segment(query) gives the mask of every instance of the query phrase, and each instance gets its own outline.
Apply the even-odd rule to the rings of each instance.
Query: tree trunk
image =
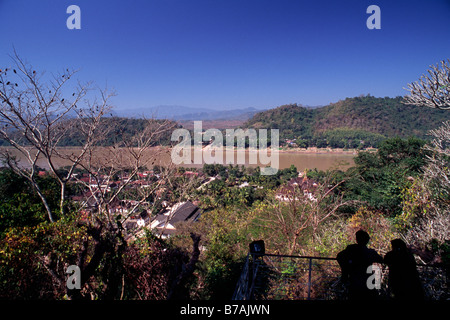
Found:
[[[33,180],[30,181],[38,194],[47,212],[49,220],[50,220],[53,224],[54,220],[51,208],[49,206],[45,197],[42,193],[37,183]]]
[[[60,210],[61,216],[63,216],[65,212],[64,208],[65,196],[66,183],[61,183],[61,187],[60,204]]]

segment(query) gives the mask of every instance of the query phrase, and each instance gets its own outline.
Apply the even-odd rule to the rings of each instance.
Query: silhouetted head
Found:
[[[362,230],[358,230],[355,235],[356,237],[356,241],[358,244],[366,246],[368,243],[370,239],[370,237],[368,233]]]
[[[399,239],[395,239],[391,241],[392,250],[395,251],[407,251],[407,247],[405,242],[403,240]]]

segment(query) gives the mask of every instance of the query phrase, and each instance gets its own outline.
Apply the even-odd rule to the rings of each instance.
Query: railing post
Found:
[[[242,272],[237,284],[235,290],[233,294],[232,300],[248,300],[247,295],[248,297],[248,291],[250,286],[249,279],[249,273],[250,253],[249,253],[246,258]]]
[[[308,277],[308,291],[307,300],[310,300],[311,296],[311,288],[312,282],[311,284],[312,272],[312,258],[309,258],[309,262]]]

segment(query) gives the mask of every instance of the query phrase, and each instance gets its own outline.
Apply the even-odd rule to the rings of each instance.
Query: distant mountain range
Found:
[[[144,116],[148,118],[178,120],[236,120],[234,119],[246,120],[251,118],[255,113],[263,111],[260,109],[250,108],[223,110],[214,110],[203,108],[199,108],[180,106],[166,106],[162,105],[157,107],[121,110],[114,110],[113,115],[120,117],[137,118]]]

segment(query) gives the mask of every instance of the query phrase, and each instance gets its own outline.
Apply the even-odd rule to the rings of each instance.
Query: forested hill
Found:
[[[442,122],[450,119],[450,111],[405,105],[401,103],[403,97],[389,98],[378,98],[371,96],[349,98],[316,109],[306,108],[295,104],[285,105],[259,113],[245,123],[243,127],[254,128],[280,128],[280,140],[292,139],[304,144],[321,146],[344,147],[345,141],[349,141],[358,144],[363,140],[374,147],[382,139],[396,136],[405,138],[413,136],[427,140],[427,132],[432,129],[437,128]],[[357,145],[345,145],[349,147],[354,147]]]
[[[99,140],[98,145],[111,146],[117,143],[121,144],[124,141],[133,145],[136,144],[136,138],[140,135],[147,129],[147,135],[153,134],[152,146],[157,145],[169,145],[171,142],[171,135],[173,130],[182,126],[172,120],[148,119],[141,119],[117,117],[105,117],[101,119],[97,132],[107,132],[102,139]],[[82,146],[85,142],[85,137],[74,123],[77,119],[64,120],[67,126],[74,127],[65,134],[59,141],[58,146],[63,147]],[[11,131],[11,135],[19,144],[30,144],[25,140],[16,132]],[[10,144],[5,140],[0,137],[0,146],[9,146]],[[161,132],[158,134],[155,132]]]
[[[139,136],[147,127],[148,135],[154,134],[152,146],[157,145],[166,145],[170,144],[170,139],[173,129],[182,127],[175,122],[170,120],[148,119],[141,119],[117,117],[106,117],[101,119],[99,131],[104,130],[104,127],[109,127],[109,132],[101,142],[101,145],[108,146],[125,141],[128,143],[135,144],[135,137]],[[62,140],[61,138],[60,146],[79,146],[85,143],[84,138],[79,136],[79,131],[70,131]],[[164,129],[160,126],[165,125]],[[157,131],[162,133],[156,134]]]

